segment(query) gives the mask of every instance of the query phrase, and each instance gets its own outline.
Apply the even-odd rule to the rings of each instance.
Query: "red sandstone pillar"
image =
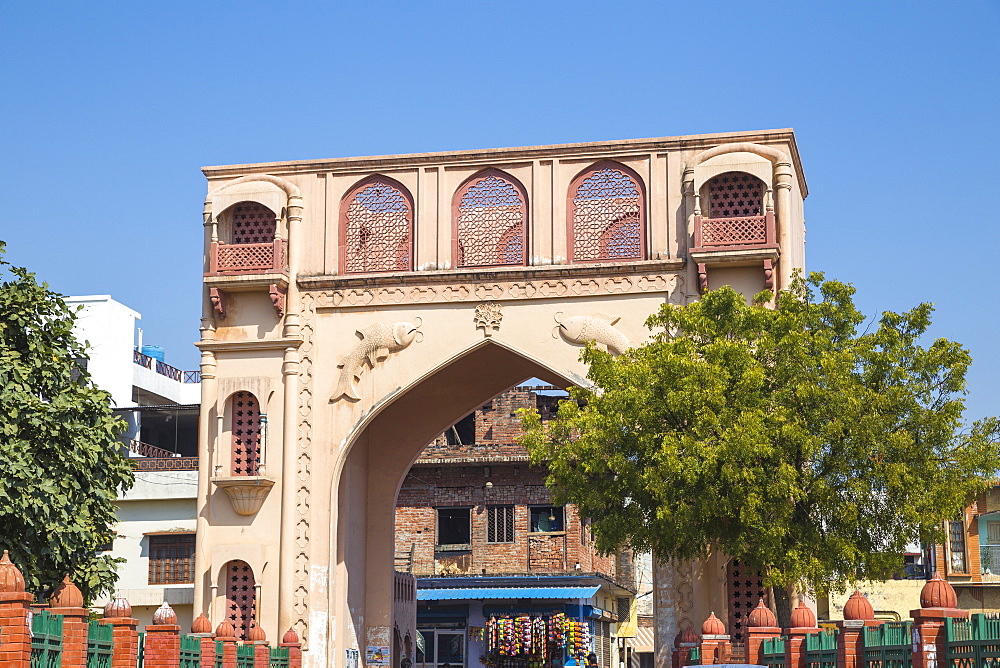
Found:
[[[703,624],[700,646],[700,662],[703,666],[718,663],[725,663],[728,659],[730,652],[730,638],[723,623],[715,616],[713,611]]]
[[[145,668],[178,668],[180,656],[180,627],[177,623],[177,615],[167,603],[163,603],[155,612],[153,616],[153,624],[147,626],[145,630],[144,664]]]
[[[222,661],[221,668],[237,668],[237,640],[235,636],[235,629],[231,623],[224,621],[216,627],[216,640],[222,641]]]
[[[289,668],[301,668],[302,664],[302,655],[301,644],[298,635],[291,627],[284,635],[280,644],[281,647],[289,648]]]
[[[202,613],[192,622],[191,631],[191,636],[199,638],[200,642],[201,656],[201,665],[210,668],[215,668],[216,653],[215,636],[212,632],[211,624],[206,615]]]
[[[34,596],[25,592],[25,582],[21,573],[9,558],[8,551],[4,550],[0,563],[0,665],[9,666],[29,666],[31,650],[31,635],[28,619],[29,608]]]
[[[83,599],[82,592],[70,580],[67,574],[62,583],[54,590],[50,600],[49,614],[62,615],[63,622],[62,667],[67,668],[85,668],[87,661],[88,628],[89,616],[88,610],[83,607]]]
[[[785,630],[786,639],[785,646],[785,661],[786,668],[806,668],[805,657],[805,636],[820,631],[817,625],[815,615],[800,597],[799,606],[793,611],[790,617],[790,628]]]
[[[104,617],[100,623],[112,626],[113,650],[111,668],[134,668],[137,662],[138,650],[138,635],[137,630],[138,620],[132,618],[132,608],[126,599],[122,597],[115,597],[105,606]]]
[[[947,647],[947,641],[945,629],[945,621],[948,617],[965,619],[969,617],[969,612],[957,609],[957,596],[952,586],[936,572],[923,588],[920,597],[921,609],[911,611],[911,616],[914,620],[913,631],[916,650],[912,658],[912,668],[934,668],[944,664]]]
[[[764,605],[763,598],[759,598],[758,606],[749,614],[747,624],[746,663],[763,665],[763,640],[780,637],[782,631],[777,625],[777,621],[773,612]]]
[[[864,627],[879,625],[883,622],[875,620],[873,607],[867,599],[857,589],[848,600],[844,608],[844,620],[837,623],[839,631],[837,639],[837,652],[838,668],[862,668],[864,664]]]
[[[265,633],[260,626],[255,625],[248,634],[246,641],[254,646],[254,668],[269,668],[270,656],[270,650]]]

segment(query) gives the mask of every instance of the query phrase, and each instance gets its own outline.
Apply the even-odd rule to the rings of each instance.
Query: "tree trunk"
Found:
[[[792,594],[792,587],[786,588],[775,586],[771,586],[770,592],[771,609],[777,619],[779,627],[784,628],[790,627],[790,622]]]

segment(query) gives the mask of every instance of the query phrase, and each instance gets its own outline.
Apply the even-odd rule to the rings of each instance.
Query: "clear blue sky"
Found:
[[[29,268],[65,294],[109,294],[142,313],[146,342],[163,345],[173,365],[195,370],[204,190],[203,165],[572,142],[794,127],[811,192],[806,204],[808,268],[856,284],[860,306],[870,315],[932,301],[937,309],[933,334],[961,341],[974,353],[968,418],[999,413],[997,340],[998,162],[1000,150],[1000,5],[996,0],[957,2],[350,2],[9,2],[0,6],[0,239],[8,242],[8,260]]]

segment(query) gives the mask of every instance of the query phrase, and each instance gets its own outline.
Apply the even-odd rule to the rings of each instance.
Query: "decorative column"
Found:
[[[910,612],[914,621],[913,630],[913,641],[916,648],[912,660],[912,668],[934,668],[944,664],[947,648],[947,639],[945,629],[945,619],[950,618],[968,619],[969,611],[957,609],[957,596],[951,584],[942,578],[939,572],[934,572],[933,576],[923,587],[920,598],[921,608]]]
[[[792,272],[791,259],[789,255],[791,241],[789,233],[791,209],[791,191],[794,172],[791,162],[780,161],[774,164],[774,172],[775,187],[777,191],[776,203],[777,233],[780,252],[784,257],[779,258],[779,265],[780,279],[775,286],[775,291],[787,288],[791,280]]]
[[[700,663],[704,665],[709,664],[724,663],[728,660],[730,652],[730,635],[726,633],[726,629],[723,623],[712,612],[703,624],[700,646]]]
[[[165,601],[154,613],[151,625],[147,625],[145,629],[144,664],[145,668],[175,668],[179,667],[180,649],[180,627],[177,623],[177,615]]]
[[[113,650],[111,668],[135,668],[138,654],[138,635],[137,630],[138,620],[132,617],[132,609],[128,601],[124,597],[116,596],[105,606],[104,617],[100,623],[112,626]]]
[[[817,625],[816,615],[805,603],[801,596],[798,607],[790,614],[790,627],[785,630],[786,639],[785,646],[785,668],[805,668],[805,636],[820,631]]]
[[[269,644],[266,639],[266,635],[263,629],[259,625],[255,625],[250,631],[246,640],[254,646],[254,668],[269,668],[270,662],[270,649]]]
[[[89,611],[83,607],[83,598],[82,593],[76,585],[71,582],[67,574],[60,585],[54,590],[50,600],[50,613],[63,616],[63,633],[62,666],[67,667],[86,666],[87,654]]]
[[[16,566],[10,561],[8,551],[4,550],[0,563],[0,664],[14,666],[29,666],[31,651],[31,631],[28,620],[29,608],[34,596],[25,592],[25,582],[22,574]]]
[[[302,668],[302,656],[301,643],[297,634],[292,628],[289,628],[281,639],[280,647],[289,649],[289,668]]]
[[[212,631],[211,623],[207,616],[202,612],[198,617],[193,620],[191,628],[191,636],[199,638],[201,650],[201,666],[215,666],[216,656],[215,635]]]
[[[767,639],[773,639],[781,636],[781,630],[774,614],[764,603],[763,598],[759,598],[758,606],[748,615],[747,630],[746,655],[746,663],[763,665],[763,641]]]
[[[686,627],[678,633],[673,642],[672,664],[672,668],[679,668],[690,664],[691,653],[694,648],[699,646],[700,638],[690,627]]]
[[[865,645],[864,632],[864,627],[881,625],[883,623],[875,619],[873,607],[866,597],[856,590],[847,601],[844,608],[844,620],[837,623],[839,631],[837,647],[838,668],[861,668],[865,667],[864,650]]]
[[[237,642],[234,625],[227,621],[223,621],[217,626],[215,634],[217,641],[221,641],[222,645],[222,655],[221,668],[237,668],[237,652],[236,648]]]

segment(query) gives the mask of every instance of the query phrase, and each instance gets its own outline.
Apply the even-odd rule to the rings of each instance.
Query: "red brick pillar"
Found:
[[[759,598],[758,606],[748,615],[747,628],[746,655],[745,662],[749,664],[758,664],[763,665],[763,640],[780,637],[781,631],[777,624],[776,616],[764,603],[763,598]]]
[[[82,592],[70,580],[67,574],[62,583],[54,590],[50,600],[49,613],[63,616],[62,668],[85,668],[87,661],[87,652],[89,611],[83,607],[83,599]]]
[[[837,650],[838,668],[864,668],[864,628],[868,626],[877,626],[883,622],[875,620],[873,607],[867,599],[857,589],[848,600],[844,608],[844,620],[837,623],[839,629]]]
[[[799,605],[792,613],[790,617],[790,627],[785,630],[786,639],[785,646],[785,661],[786,668],[806,668],[805,655],[805,636],[820,631],[817,626],[815,614],[800,597]]]
[[[215,629],[216,640],[222,642],[222,668],[237,668],[237,640],[235,634],[235,629],[231,623],[224,621]]]
[[[32,595],[25,592],[25,582],[21,573],[9,558],[8,551],[4,550],[0,563],[0,665],[9,666],[29,666],[31,649],[31,634],[28,619],[29,607],[33,599]]]
[[[180,649],[180,627],[177,623],[177,615],[167,603],[163,603],[154,613],[151,625],[146,626],[145,633],[144,664],[145,668],[175,668],[179,667]]]
[[[957,609],[957,596],[952,586],[935,571],[930,581],[925,584],[920,596],[921,608],[910,612],[914,621],[913,630],[916,650],[912,658],[912,668],[935,668],[944,664],[947,647],[945,624],[946,618],[957,618],[966,619],[970,616],[968,611]]]
[[[126,599],[122,597],[115,597],[105,606],[104,617],[100,623],[112,626],[113,642],[112,668],[134,668],[137,662],[138,650],[138,635],[137,630],[138,620],[132,618],[132,608]]]
[[[715,616],[713,611],[703,624],[700,645],[700,664],[705,665],[727,662],[730,652],[730,638],[723,623]]]
[[[280,644],[280,647],[288,648],[289,652],[289,668],[301,668],[302,664],[302,655],[301,644],[298,635],[291,627],[284,635]]]
[[[191,636],[199,638],[201,651],[201,665],[210,668],[215,668],[216,651],[215,636],[212,632],[211,624],[206,615],[203,613],[193,620],[191,628]]]
[[[254,646],[254,668],[269,668],[270,656],[270,650],[265,633],[260,626],[254,625],[248,634],[246,641]]]

